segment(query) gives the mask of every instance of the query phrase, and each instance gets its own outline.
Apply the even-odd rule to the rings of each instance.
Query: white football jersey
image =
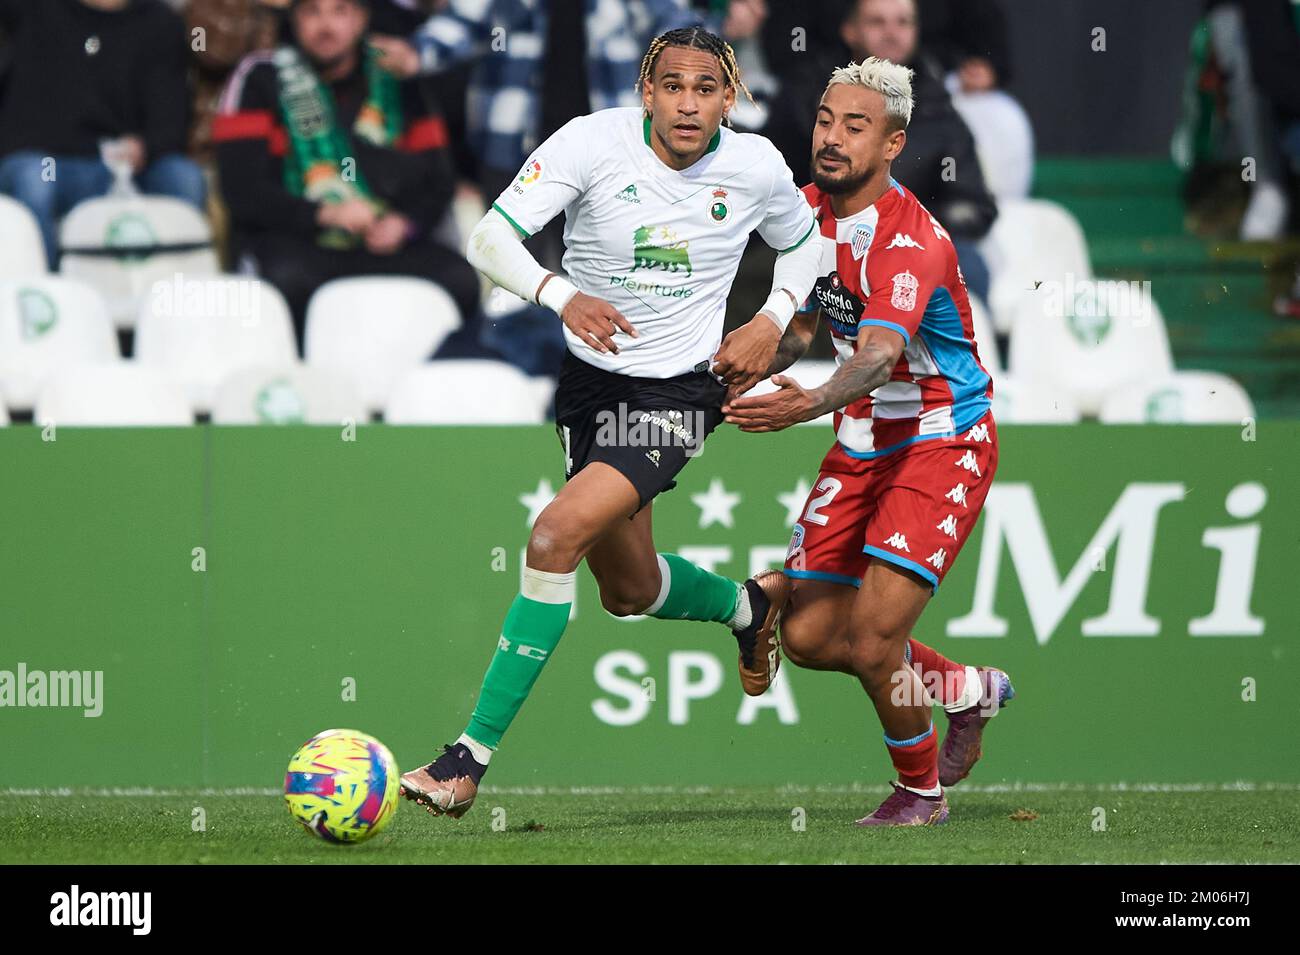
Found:
[[[708,366],[720,343],[727,297],[750,234],[754,229],[777,252],[791,251],[815,234],[816,218],[778,150],[765,137],[720,128],[704,156],[687,169],[676,171],[662,162],[650,147],[650,125],[640,108],[611,108],[571,120],[538,147],[493,205],[524,235],[535,234],[563,209],[565,215],[563,267],[569,278],[582,292],[608,300],[637,329],[638,337],[617,333],[618,355],[599,353],[564,328],[570,352],[588,363],[620,374],[665,379]]]

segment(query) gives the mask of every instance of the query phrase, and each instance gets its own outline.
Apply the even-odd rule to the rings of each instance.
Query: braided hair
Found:
[[[732,45],[700,26],[670,30],[654,38],[650,44],[643,58],[637,84],[638,92],[643,91],[646,80],[653,82],[653,71],[660,54],[667,47],[682,47],[702,50],[717,57],[721,66],[724,84],[742,93],[750,102],[754,102],[752,95],[741,79],[740,71]],[[724,116],[724,122],[730,125],[729,118]]]

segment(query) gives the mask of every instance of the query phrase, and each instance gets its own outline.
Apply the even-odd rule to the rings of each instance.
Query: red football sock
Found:
[[[966,675],[965,666],[949,660],[929,647],[910,637],[908,644],[911,665],[921,679],[926,689],[939,705],[944,705],[959,699],[964,689]]]
[[[933,789],[939,786],[938,773],[938,750],[937,735],[932,724],[922,737],[901,741],[892,740],[886,735],[886,744],[901,784],[914,789]]]

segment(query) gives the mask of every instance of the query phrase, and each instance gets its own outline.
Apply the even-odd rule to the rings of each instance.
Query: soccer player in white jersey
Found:
[[[559,313],[569,348],[556,390],[556,424],[565,456],[567,483],[532,526],[520,591],[507,614],[467,730],[432,763],[402,776],[402,793],[435,814],[461,815],[471,806],[486,765],[565,630],[574,593],[576,567],[585,558],[599,585],[602,604],[611,614],[722,622],[736,634],[743,689],[754,696],[767,689],[779,663],[774,626],[790,584],[779,571],[767,571],[739,584],[654,548],[651,506],[721,420],[724,398],[744,392],[767,373],[784,330],[813,287],[821,258],[816,219],[778,150],[762,136],[735,133],[722,124],[743,88],[731,46],[700,27],[664,33],[649,46],[641,69],[642,108],[607,109],[572,120],[540,146],[469,237],[469,261],[497,284]],[[755,229],[778,253],[770,297],[753,320],[721,339],[726,300],[750,233]],[[540,267],[521,242],[564,211],[565,278]]]

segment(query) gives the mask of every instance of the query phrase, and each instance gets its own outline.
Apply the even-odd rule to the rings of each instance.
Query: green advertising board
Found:
[[[404,768],[431,757],[462,730],[518,580],[529,523],[562,480],[560,448],[551,428],[201,428],[155,430],[0,428],[0,751],[0,787],[275,787],[291,752],[310,735],[332,726],[357,727],[386,741]],[[1300,423],[1269,423],[1253,431],[1215,427],[1002,427],[1000,468],[983,516],[915,634],[953,659],[1007,668],[1020,694],[994,725],[978,783],[1299,783],[1300,587],[1291,579],[1300,545],[1300,509],[1295,492]],[[494,763],[493,783],[506,786],[615,786],[881,783],[892,775],[873,711],[854,679],[784,666],[778,687],[755,701],[741,694],[732,637],[719,625],[610,617],[584,568],[570,627]],[[824,427],[801,427],[772,436],[720,431],[654,509],[657,545],[737,578],[783,560],[791,528],[832,436]]]

